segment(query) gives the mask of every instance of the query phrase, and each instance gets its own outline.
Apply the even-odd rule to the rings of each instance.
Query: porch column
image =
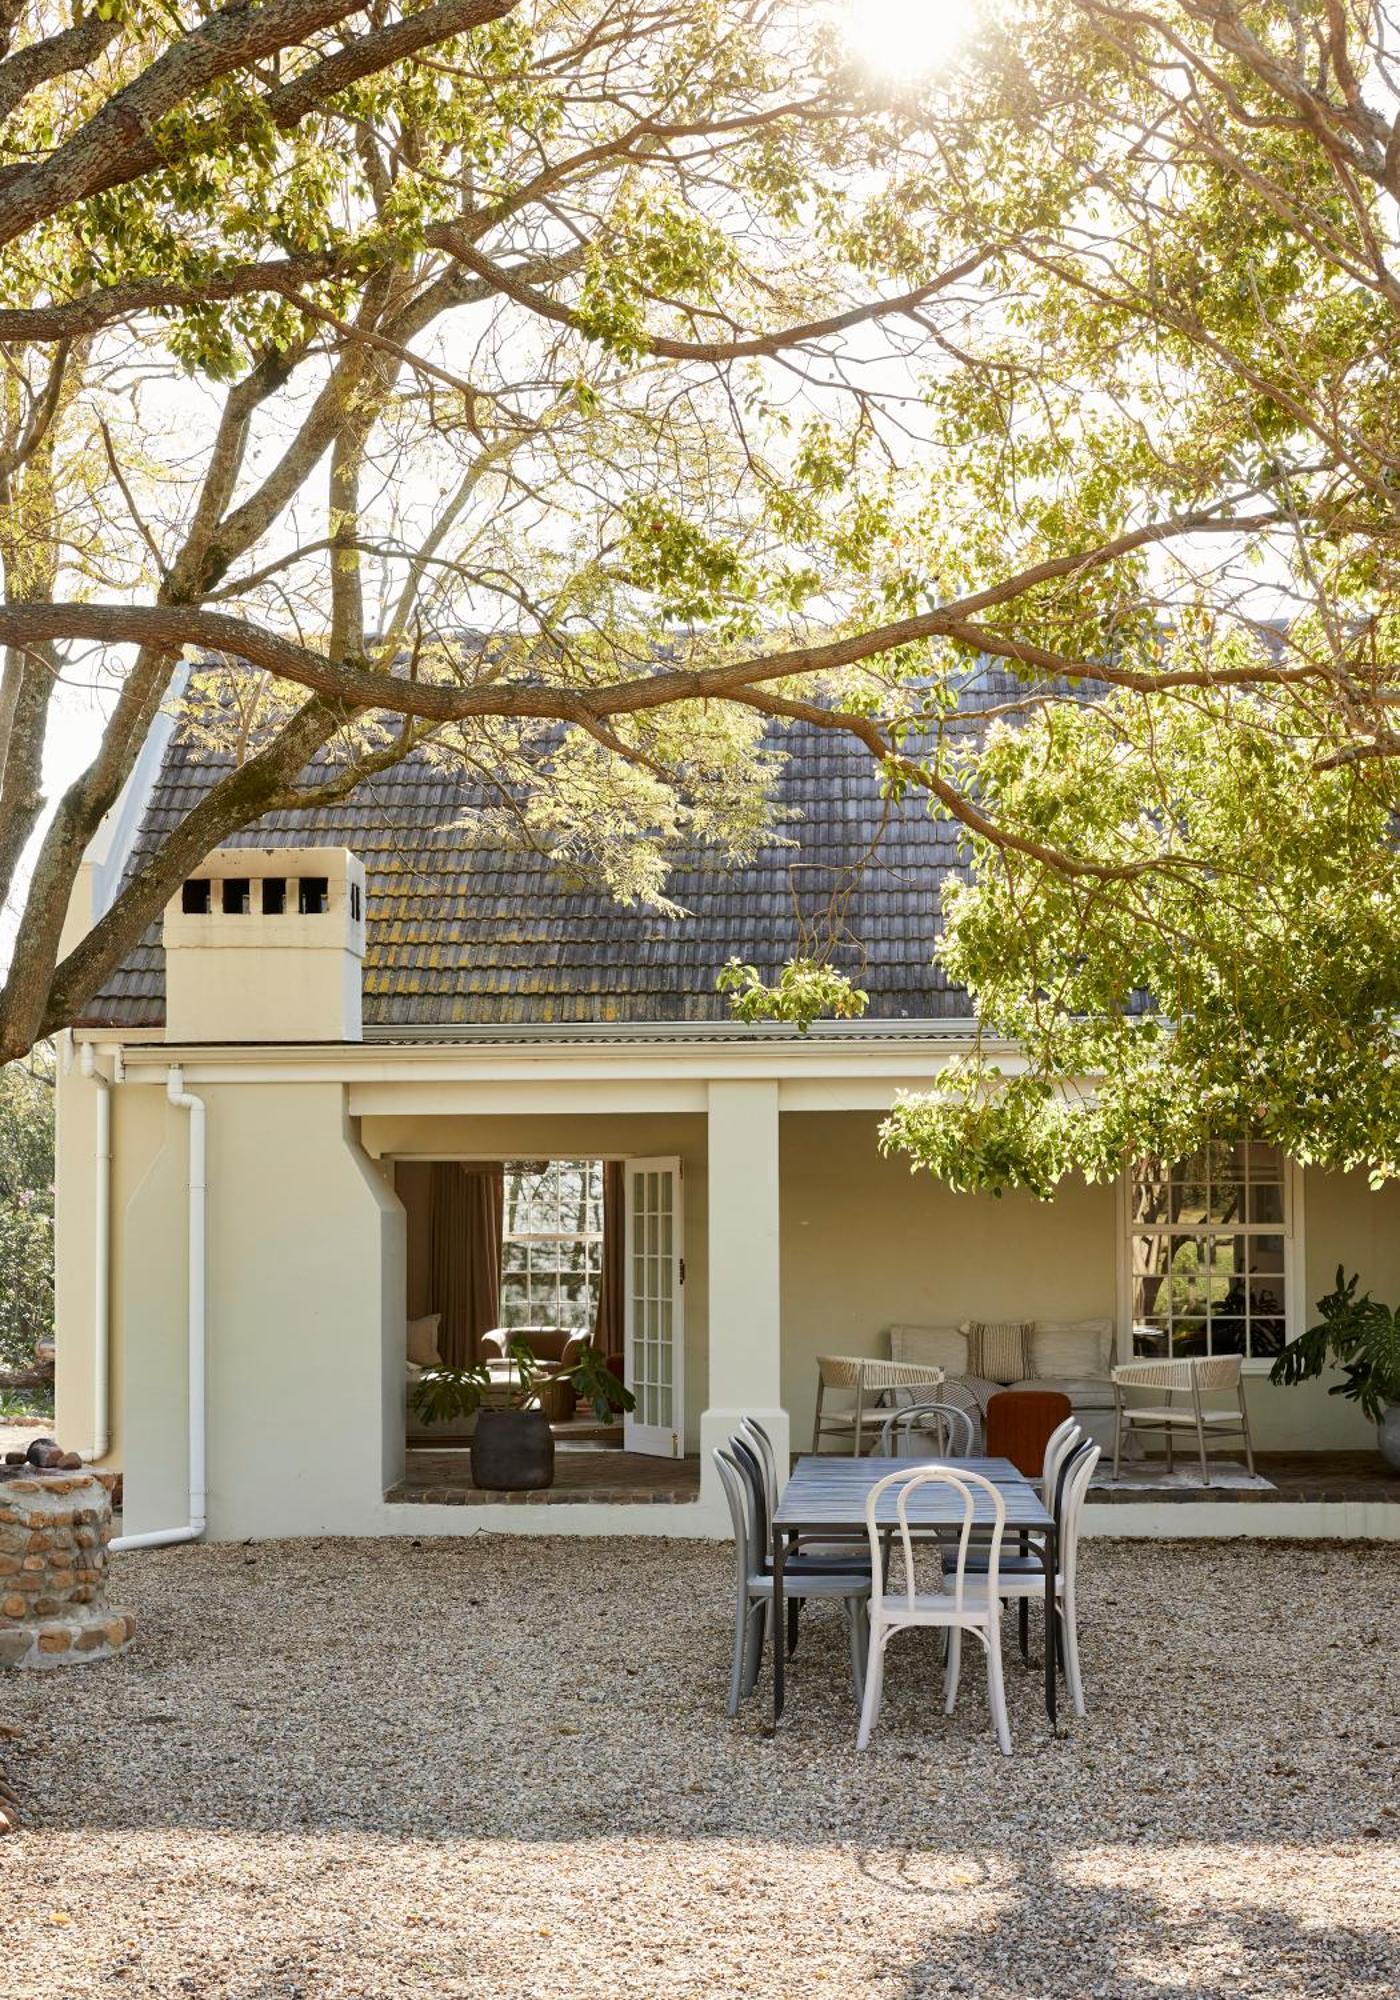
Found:
[[[740,1418],[749,1414],[763,1424],[772,1438],[784,1480],[788,1461],[788,1419],[780,1399],[779,1090],[776,1080],[710,1081],[708,1095],[708,1404],[701,1421],[702,1495],[721,1509],[724,1501],[710,1459],[711,1448],[726,1441]]]

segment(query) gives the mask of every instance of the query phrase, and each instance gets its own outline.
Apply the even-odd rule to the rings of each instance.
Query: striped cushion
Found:
[[[1004,1384],[1022,1380],[1031,1374],[1030,1342],[1035,1330],[1035,1322],[1002,1322],[988,1323],[973,1321],[968,1324],[969,1359],[967,1372]]]

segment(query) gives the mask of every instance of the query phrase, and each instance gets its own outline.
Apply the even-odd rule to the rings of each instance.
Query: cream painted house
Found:
[[[801,816],[751,870],[695,865],[674,881],[683,920],[616,907],[492,839],[466,786],[416,758],[343,805],[264,824],[206,861],[65,1043],[59,1097],[58,1430],[66,1443],[125,1473],[127,1534],[158,1534],[205,1519],[210,1537],[511,1531],[714,1533],[725,1525],[707,1477],[691,1505],[408,1506],[388,1497],[406,1473],[406,1325],[431,1311],[439,1194],[465,1199],[456,1169],[507,1174],[496,1293],[503,1320],[594,1316],[608,1231],[626,1232],[619,1322],[638,1409],[626,1442],[647,1455],[701,1455],[746,1411],[800,1447],[810,1436],[819,1354],[888,1354],[889,1327],[1004,1318],[1111,1319],[1120,1357],[1143,1335],[1246,1351],[1248,1405],[1260,1449],[1366,1448],[1368,1425],[1321,1383],[1286,1392],[1267,1383],[1268,1351],[1293,1334],[1341,1261],[1383,1295],[1400,1292],[1400,1192],[1258,1158],[1246,1216],[1151,1234],[1131,1187],[1070,1186],[1053,1202],[959,1196],[878,1152],[877,1126],[897,1091],[918,1088],[970,1039],[967,1001],[932,968],[939,879],[958,864],[948,833],[911,804],[855,878],[881,808],[862,752],[799,731],[784,739],[783,804]],[[871,1006],[867,1019],[795,1033],[735,1025],[715,990],[716,973],[732,952],[773,971],[837,894]],[[181,819],[219,772],[219,763],[170,733],[153,745],[86,868],[70,931],[94,919],[144,845]],[[1244,1278],[1223,1288],[1189,1278],[1231,1261]],[[610,1214],[598,1207],[607,1163],[622,1163]]]

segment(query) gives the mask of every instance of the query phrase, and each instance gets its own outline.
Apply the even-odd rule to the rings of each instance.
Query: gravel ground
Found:
[[[975,1674],[949,1724],[937,1712],[929,1635],[908,1635],[892,1658],[884,1720],[869,1754],[857,1757],[837,1614],[819,1606],[806,1619],[782,1734],[766,1735],[763,1690],[734,1725],[723,1714],[730,1612],[728,1552],[690,1543],[485,1539],[186,1548],[118,1558],[116,1596],[143,1620],[136,1649],[118,1663],[0,1681],[0,1707],[23,1733],[9,1749],[28,1825],[0,1845],[0,1996],[218,1996],[218,2000],[716,1996],[1135,1995],[1391,2000],[1400,1986],[1400,1672],[1395,1661],[1397,1553],[1384,1547],[1093,1543],[1085,1549],[1085,1667],[1092,1715],[1051,1741],[1035,1676],[1009,1664],[1015,1758],[997,1755]]]

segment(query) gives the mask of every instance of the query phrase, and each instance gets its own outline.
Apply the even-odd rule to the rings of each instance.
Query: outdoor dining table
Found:
[[[797,1459],[772,1519],[773,1638],[774,1656],[773,1691],[775,1725],[781,1719],[785,1702],[784,1562],[790,1545],[803,1535],[820,1535],[824,1540],[865,1539],[867,1498],[873,1486],[893,1472],[926,1470],[941,1465],[954,1471],[978,1473],[997,1488],[1005,1506],[1005,1530],[1040,1557],[1045,1573],[1045,1703],[1052,1727],[1056,1719],[1055,1581],[1057,1570],[1056,1525],[1036,1486],[1005,1458],[858,1457],[808,1454]],[[910,1494],[907,1512],[911,1529],[927,1533],[962,1527],[962,1497],[941,1482],[928,1482]],[[973,1534],[990,1534],[994,1516],[987,1496],[974,1488]],[[875,1520],[880,1528],[897,1529],[897,1488],[891,1488],[879,1501]]]

